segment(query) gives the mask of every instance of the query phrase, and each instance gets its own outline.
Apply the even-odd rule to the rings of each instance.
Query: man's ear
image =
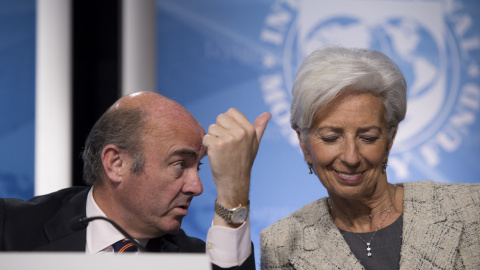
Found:
[[[297,128],[296,131],[297,135],[300,145],[301,148],[304,154],[305,162],[306,160],[307,164],[311,164],[312,163],[310,154],[303,141],[301,137],[301,134],[300,129]]]
[[[103,148],[102,155],[102,162],[104,169],[105,173],[110,181],[114,183],[119,183],[121,182],[127,168],[127,164],[125,159],[125,155],[123,150],[117,146],[112,144],[110,144]]]

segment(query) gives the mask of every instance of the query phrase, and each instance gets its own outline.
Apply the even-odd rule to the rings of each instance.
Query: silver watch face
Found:
[[[242,207],[238,209],[232,214],[232,223],[239,224],[245,222],[247,218],[248,214],[248,209],[246,208]]]

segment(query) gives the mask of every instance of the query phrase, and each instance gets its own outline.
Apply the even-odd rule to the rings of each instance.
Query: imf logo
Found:
[[[264,55],[263,63],[265,69],[259,79],[265,102],[270,108],[274,121],[293,147],[298,147],[296,136],[289,126],[289,103],[291,99],[290,93],[296,71],[305,57],[317,48],[327,45],[339,45],[372,49],[382,51],[394,60],[403,72],[408,84],[408,107],[406,119],[401,123],[389,161],[389,170],[393,171],[398,181],[409,179],[411,170],[432,169],[440,165],[443,158],[454,153],[461,146],[471,127],[477,119],[480,108],[479,68],[475,58],[471,57],[471,53],[477,53],[480,48],[480,40],[472,30],[472,18],[458,1],[300,1],[278,1],[272,7],[272,11],[267,17],[259,38],[271,48]]]

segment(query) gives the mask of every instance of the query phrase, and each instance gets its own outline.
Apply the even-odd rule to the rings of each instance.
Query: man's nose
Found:
[[[188,175],[182,190],[183,193],[190,195],[196,196],[200,195],[203,191],[203,187],[197,170],[196,170],[194,171],[193,171]]]

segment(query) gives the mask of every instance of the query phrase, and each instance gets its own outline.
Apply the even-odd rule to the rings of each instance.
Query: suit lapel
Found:
[[[458,245],[462,232],[462,224],[447,220],[445,214],[435,200],[436,196],[433,182],[429,181],[424,182],[410,183],[405,183],[404,214],[403,236],[400,265],[400,269],[422,269],[426,268],[451,269],[455,266],[450,264],[454,261],[451,257],[455,255],[455,249]]]
[[[446,215],[436,200],[436,190],[432,181],[404,183],[405,191],[401,257],[400,262],[400,269],[453,269],[455,250],[459,243],[463,228],[461,223],[447,220]],[[320,200],[316,206],[302,214],[304,218],[303,236],[302,243],[292,253],[289,259],[296,269],[363,269],[363,267],[353,254],[337,228],[331,220],[325,198]]]
[[[86,214],[86,202],[89,188],[86,189],[73,196],[70,200],[68,200],[59,212],[49,221],[44,226],[45,233],[50,243],[38,249],[44,251],[56,251],[60,250],[65,251],[85,251],[86,233],[86,228],[77,229],[71,228],[75,218],[87,215]]]
[[[150,239],[146,247],[148,251],[153,252],[174,252],[172,253],[180,252],[178,246],[172,242],[168,241],[163,237],[159,237],[159,238]]]
[[[303,243],[292,254],[288,259],[295,267],[295,269],[363,269],[363,267],[351,251],[340,232],[333,222],[328,211],[328,206],[325,198],[319,201],[318,207],[312,211],[308,212],[303,215],[306,219],[304,223],[303,234]],[[316,221],[313,217],[319,217]]]

